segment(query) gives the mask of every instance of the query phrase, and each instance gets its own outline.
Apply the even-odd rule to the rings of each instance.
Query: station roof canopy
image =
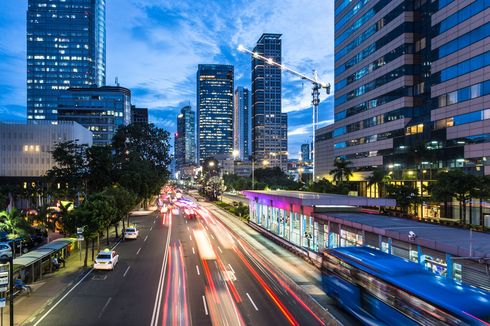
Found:
[[[485,257],[490,258],[490,234],[481,232],[472,232],[470,237],[470,230],[440,225],[426,223],[408,219],[372,214],[349,212],[351,213],[329,212],[327,213],[314,214],[315,217],[348,226],[357,229],[374,233],[394,239],[421,245],[421,246],[463,257]],[[408,235],[411,230],[416,235],[415,239],[410,240]],[[470,256],[470,247],[473,252]]]
[[[28,266],[50,255],[55,252],[68,246],[74,240],[67,238],[63,238],[61,239],[57,239],[52,242],[42,246],[23,255],[19,257],[14,259],[14,265]]]
[[[256,199],[260,202],[272,201],[274,206],[279,205],[282,203],[305,206],[318,207],[326,206],[335,207],[349,206],[354,207],[373,207],[396,206],[396,200],[383,198],[374,198],[355,196],[333,194],[315,193],[311,192],[293,191],[278,190],[276,191],[254,191],[249,190],[241,192],[250,200],[254,200]]]

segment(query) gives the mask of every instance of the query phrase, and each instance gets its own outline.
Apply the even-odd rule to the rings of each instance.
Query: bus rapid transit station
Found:
[[[302,251],[320,265],[325,249],[352,246],[367,246],[420,264],[437,275],[445,277],[490,291],[490,234],[433,224],[424,223],[413,220],[380,215],[369,209],[376,207],[392,207],[397,205],[394,199],[373,198],[292,191],[242,191],[249,202],[250,222],[262,232],[285,242],[292,247]]]

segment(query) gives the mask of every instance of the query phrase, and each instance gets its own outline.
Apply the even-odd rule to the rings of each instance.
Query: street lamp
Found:
[[[214,161],[210,161],[208,164],[208,166],[212,168],[213,167],[215,166],[215,162]]]
[[[233,150],[232,155],[235,160],[237,159],[239,155],[239,151],[237,150]]]

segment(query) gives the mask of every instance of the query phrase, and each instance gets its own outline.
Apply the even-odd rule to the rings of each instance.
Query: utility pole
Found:
[[[325,89],[327,94],[330,94],[330,90],[331,86],[330,83],[325,83],[318,80],[318,76],[315,70],[313,72],[313,77],[309,77],[286,66],[282,64],[275,62],[272,58],[268,58],[261,55],[256,52],[251,51],[247,49],[242,45],[238,45],[238,51],[250,54],[255,58],[260,60],[268,64],[279,68],[295,75],[299,77],[303,80],[311,81],[312,85],[312,106],[313,110],[312,115],[312,134],[313,138],[312,153],[313,181],[315,181],[315,157],[316,153],[315,148],[315,141],[316,131],[318,123],[318,109],[320,101],[320,90]]]

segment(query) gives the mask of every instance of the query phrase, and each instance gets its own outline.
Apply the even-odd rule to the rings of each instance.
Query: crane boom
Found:
[[[241,45],[238,46],[238,51],[247,53],[252,55],[253,58],[258,59],[268,64],[279,68],[300,77],[301,79],[309,81],[312,83],[312,109],[313,107],[312,118],[313,121],[312,126],[312,149],[311,153],[312,155],[313,177],[313,181],[315,181],[315,145],[315,141],[316,131],[318,123],[318,111],[320,100],[320,90],[325,89],[327,94],[330,94],[331,83],[322,82],[318,80],[318,76],[316,71],[313,71],[313,78],[309,77],[286,66],[282,64],[275,62],[272,58],[268,58],[256,52],[251,51],[247,49]]]
[[[259,59],[268,64],[289,72],[299,77],[304,80],[307,80],[317,85],[321,88],[326,89],[327,94],[330,94],[330,85],[331,84],[319,81],[316,72],[314,73],[314,77],[312,78],[305,75],[285,65],[276,62],[271,59],[273,58],[267,58],[255,52],[251,51],[247,49],[240,45],[238,48],[239,51],[251,54],[254,58]]]

